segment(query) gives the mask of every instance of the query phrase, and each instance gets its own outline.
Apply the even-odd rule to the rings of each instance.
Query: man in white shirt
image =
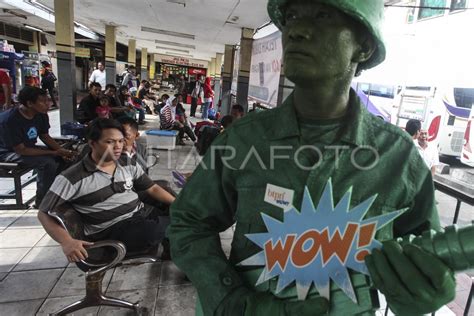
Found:
[[[102,62],[98,62],[97,67],[97,69],[93,71],[89,79],[89,87],[92,82],[96,82],[100,84],[102,88],[102,91],[105,91],[106,83],[106,75],[105,68]]]
[[[428,130],[421,130],[419,135],[418,140],[415,144],[428,168],[431,170],[432,175],[434,175],[436,170],[436,166],[439,165],[439,155],[437,147],[432,144],[428,143]]]

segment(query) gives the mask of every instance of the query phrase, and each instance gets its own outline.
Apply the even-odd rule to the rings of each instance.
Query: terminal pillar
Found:
[[[248,100],[249,82],[251,63],[253,40],[254,30],[247,28],[242,28],[242,33],[240,45],[240,63],[238,79],[237,92],[237,103],[241,105],[244,109],[245,113],[248,112]]]
[[[221,115],[227,115],[230,113],[231,101],[231,92],[232,78],[234,63],[234,57],[235,49],[233,45],[225,45],[224,61],[223,62],[224,64],[222,74],[222,94],[221,101],[222,99],[221,110]]]
[[[140,71],[141,77],[140,75],[141,80],[147,80],[149,79],[148,74],[148,53],[147,48],[142,48],[141,51],[141,73]]]
[[[130,39],[128,43],[128,65],[131,65],[136,66],[136,40],[132,39]]]
[[[76,101],[76,82],[75,59],[75,47],[74,24],[74,0],[54,0],[55,21],[56,43],[58,71],[59,102],[60,106],[60,120],[61,124],[69,121],[73,121],[75,117]]]
[[[150,69],[149,76],[150,80],[154,80],[155,78],[156,69],[155,60],[155,54],[151,54],[150,57]]]
[[[105,34],[105,60],[106,82],[108,84],[115,84],[116,78],[116,26],[106,25]]]
[[[215,81],[214,79],[215,84],[214,88],[215,96],[215,102],[218,103],[221,99],[222,84],[221,79],[222,66],[223,54],[221,53],[217,53],[216,55],[215,70]]]
[[[211,61],[209,65],[209,72],[208,76],[212,78],[216,77],[215,76],[216,70],[216,58],[211,58]]]

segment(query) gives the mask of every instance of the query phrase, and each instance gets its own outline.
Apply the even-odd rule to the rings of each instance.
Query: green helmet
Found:
[[[374,67],[384,61],[386,53],[385,47],[381,31],[381,26],[383,21],[384,5],[384,0],[312,0],[315,2],[325,4],[334,7],[339,10],[348,15],[365,26],[374,37],[376,44],[376,50],[370,59],[366,62],[359,65],[359,68],[364,69],[368,69]],[[269,15],[273,23],[281,30],[283,25],[284,14],[283,9],[285,4],[292,0],[268,0],[268,5],[267,7]]]

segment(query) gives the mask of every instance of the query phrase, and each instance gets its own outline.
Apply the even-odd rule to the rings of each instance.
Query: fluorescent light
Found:
[[[183,33],[176,32],[172,31],[157,29],[142,26],[141,29],[141,31],[154,33],[160,34],[177,37],[185,38],[194,40],[195,39],[195,35]]]
[[[171,48],[159,46],[156,46],[157,49],[169,50],[185,53],[189,54],[191,52],[188,50],[186,50]]]
[[[24,23],[24,27],[31,30],[40,32],[44,32],[42,29],[32,26],[25,24]]]
[[[173,56],[186,57],[191,57],[192,59],[193,55],[187,54],[183,54],[171,52],[167,52],[164,54]]]
[[[178,43],[173,42],[169,41],[155,40],[155,43],[158,44],[162,44],[171,46],[180,47],[188,48],[192,49],[196,49],[197,48],[193,45]]]
[[[50,14],[54,14],[54,10],[45,5],[41,3],[36,0],[29,0],[28,2],[35,7],[44,11]]]

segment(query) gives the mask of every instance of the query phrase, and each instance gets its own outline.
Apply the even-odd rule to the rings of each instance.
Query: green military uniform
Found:
[[[365,218],[405,208],[409,210],[394,222],[378,231],[377,240],[385,240],[412,233],[416,234],[428,229],[439,229],[439,221],[435,205],[433,184],[430,172],[425,166],[410,137],[397,127],[386,123],[370,114],[361,104],[355,93],[351,91],[347,115],[352,117],[338,120],[312,121],[298,118],[293,103],[293,96],[289,97],[281,107],[261,113],[251,114],[237,122],[217,139],[171,208],[172,221],[168,231],[171,242],[173,260],[187,275],[196,287],[205,315],[213,315],[220,304],[228,294],[242,286],[254,288],[257,273],[249,272],[235,265],[260,251],[258,247],[246,238],[244,234],[267,232],[259,213],[263,212],[279,220],[283,219],[283,210],[263,201],[267,183],[295,191],[293,205],[299,210],[306,185],[316,204],[328,180],[332,179],[334,202],[338,202],[349,188],[353,185],[351,208],[375,194],[379,194]],[[219,233],[236,224],[229,261],[221,249]],[[294,156],[301,146],[318,146],[322,153],[322,162],[312,150],[299,151],[295,161]],[[373,150],[359,149],[369,147],[377,150],[379,161],[373,168],[362,170],[356,166],[368,167],[375,162]],[[275,155],[287,155],[291,158],[271,160],[273,146]],[[338,151],[325,147],[327,145],[347,146],[345,150]],[[309,172],[305,166],[313,166],[316,162],[320,165]],[[235,148],[235,157],[231,149],[224,149],[224,145]],[[270,290],[268,286],[259,289]],[[353,304],[345,297],[346,303]],[[355,149],[358,153],[352,156]],[[358,312],[354,305],[354,313]]]

